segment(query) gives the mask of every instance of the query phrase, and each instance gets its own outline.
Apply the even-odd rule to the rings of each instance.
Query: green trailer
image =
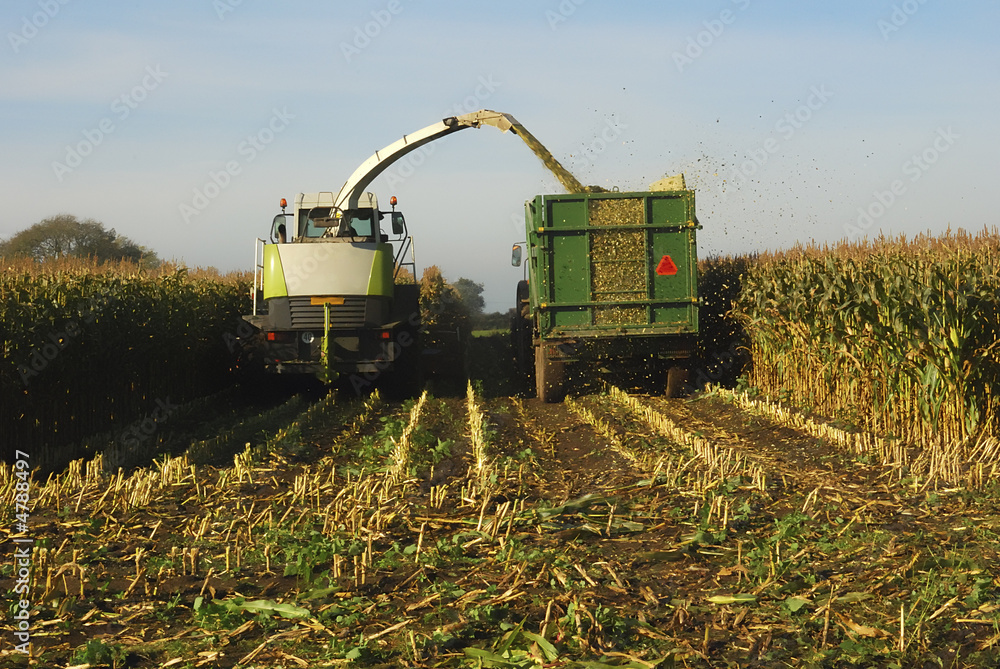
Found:
[[[518,368],[528,378],[533,370],[538,397],[547,402],[562,401],[569,379],[587,380],[599,369],[641,369],[651,375],[663,374],[667,395],[676,394],[685,377],[685,362],[697,349],[698,309],[696,231],[700,228],[695,215],[695,192],[684,188],[682,178],[665,181],[672,190],[541,195],[526,203],[527,279],[517,286],[517,312],[511,329]],[[523,254],[519,245],[514,248],[514,264],[520,266]]]

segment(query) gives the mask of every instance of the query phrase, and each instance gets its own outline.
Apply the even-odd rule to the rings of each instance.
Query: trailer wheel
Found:
[[[682,396],[688,380],[689,374],[686,368],[678,366],[671,366],[667,372],[667,381],[665,391],[666,398],[677,398]]]
[[[565,395],[565,362],[551,360],[547,355],[545,346],[538,346],[535,350],[535,371],[537,396],[542,402],[549,403],[561,402]]]

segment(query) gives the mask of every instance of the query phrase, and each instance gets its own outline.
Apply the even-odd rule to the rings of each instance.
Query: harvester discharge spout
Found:
[[[370,183],[396,161],[413,151],[430,142],[454,132],[468,128],[478,128],[485,125],[494,127],[504,132],[512,130],[518,135],[569,192],[584,192],[584,188],[521,123],[509,114],[488,110],[482,110],[448,118],[407,135],[376,152],[358,167],[341,188],[335,200],[335,205],[338,209],[347,210],[358,208],[361,197]]]

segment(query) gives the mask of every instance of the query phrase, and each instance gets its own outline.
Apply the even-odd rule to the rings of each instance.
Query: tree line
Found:
[[[92,219],[79,220],[75,215],[60,214],[45,219],[15,234],[6,240],[0,241],[0,256],[9,258],[24,257],[40,262],[66,257],[92,258],[100,262],[113,261],[130,261],[148,267],[154,267],[160,264],[160,260],[155,252],[118,233],[113,229],[106,229],[103,224]]]

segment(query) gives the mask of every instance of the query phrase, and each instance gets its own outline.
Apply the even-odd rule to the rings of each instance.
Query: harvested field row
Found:
[[[616,390],[551,406],[511,397],[483,398],[470,387],[465,397],[339,402],[332,396],[312,404],[258,448],[239,452],[230,467],[199,466],[186,457],[166,458],[154,466],[107,478],[98,463],[77,463],[58,478],[30,484],[32,651],[44,666],[324,666],[351,661],[368,666],[527,666],[594,662],[622,666],[771,666],[778,662],[810,661],[816,666],[914,665],[915,660],[936,657],[948,666],[979,666],[996,658],[997,504],[964,490],[916,485],[890,466],[868,462],[791,425],[779,424],[714,396],[688,401],[626,395]],[[9,506],[16,493],[17,472],[5,467],[0,493]],[[16,664],[9,624],[0,653]],[[14,534],[2,542],[12,552]]]

